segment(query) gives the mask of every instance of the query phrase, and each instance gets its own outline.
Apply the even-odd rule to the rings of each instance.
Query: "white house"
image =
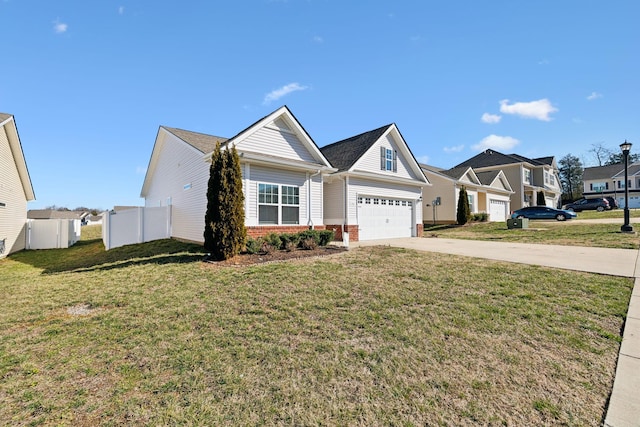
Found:
[[[27,202],[35,199],[34,193],[18,133],[14,117],[9,114],[0,113],[0,170],[2,174],[0,185],[0,258],[25,248],[27,215]]]
[[[457,208],[460,189],[464,186],[469,200],[470,211],[474,214],[483,212],[488,214],[488,220],[493,222],[506,221],[511,210],[510,201],[510,196],[514,193],[503,171],[499,170],[494,170],[482,172],[477,172],[471,167],[462,167],[445,170],[427,165],[421,164],[422,170],[433,185],[423,189],[423,197],[427,205],[423,211],[423,219],[425,223],[443,223],[454,224],[457,220]]]
[[[245,223],[248,235],[255,237],[274,232],[295,232],[310,228],[324,229],[323,216],[323,180],[325,175],[335,170],[319,150],[317,146],[288,108],[283,106],[250,126],[230,139],[161,126],[158,132],[141,193],[147,207],[171,205],[171,237],[203,243],[204,219],[207,202],[206,194],[209,175],[209,160],[217,142],[221,143],[223,148],[235,147],[240,157],[245,203]]]
[[[324,200],[324,222],[327,228],[334,229],[338,237],[347,232],[350,241],[402,237],[422,236],[423,229],[422,198],[422,187],[430,184],[395,124],[390,124],[368,132],[322,147],[321,151],[337,171],[325,177]]]

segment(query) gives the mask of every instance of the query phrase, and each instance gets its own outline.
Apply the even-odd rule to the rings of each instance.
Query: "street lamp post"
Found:
[[[630,224],[629,219],[629,201],[628,164],[628,160],[629,154],[632,144],[626,141],[620,145],[623,154],[624,160],[624,171],[625,195],[624,218],[624,223],[621,227],[621,232],[633,232],[633,228]]]

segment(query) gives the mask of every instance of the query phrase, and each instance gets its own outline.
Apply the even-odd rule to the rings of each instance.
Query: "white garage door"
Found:
[[[405,237],[412,237],[415,225],[413,222],[413,202],[407,200],[368,196],[358,197],[359,240],[366,240]]]
[[[490,221],[497,222],[506,221],[507,213],[507,202],[500,200],[493,200],[493,198],[490,202]]]

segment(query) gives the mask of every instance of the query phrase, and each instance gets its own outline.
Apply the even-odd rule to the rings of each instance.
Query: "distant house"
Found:
[[[353,241],[388,238],[422,236],[423,229],[422,216],[422,187],[431,185],[425,176],[395,123],[336,142],[321,148],[322,152],[337,170],[325,178],[324,193],[324,221],[327,227],[336,230],[339,237],[344,232],[349,233],[349,239]]]
[[[425,224],[452,224],[457,222],[457,212],[458,200],[461,187],[465,187],[469,201],[470,210],[472,214],[487,213],[489,222],[506,221],[511,210],[510,197],[514,192],[502,170],[491,170],[477,173],[473,168],[464,166],[446,170],[427,165],[421,164],[421,168],[433,186],[423,188],[423,198],[427,205],[424,209],[423,219]]]
[[[26,163],[16,125],[14,115],[0,113],[0,170],[2,174],[0,188],[0,258],[4,257],[11,253],[24,249],[26,238],[27,202],[35,200],[35,196]]]
[[[528,206],[536,206],[539,192],[544,196],[545,206],[556,207],[560,205],[562,190],[557,165],[553,156],[532,159],[516,154],[503,154],[491,149],[489,149],[455,166],[455,168],[466,167],[472,167],[475,173],[492,172],[502,171],[511,186],[513,193],[510,198],[511,210],[515,210]]]
[[[629,165],[627,173],[629,181],[625,184],[624,179],[624,164],[617,164],[584,168],[583,175],[583,195],[585,198],[606,197],[613,197],[618,202],[618,206],[623,208],[625,204],[625,186],[629,185],[629,208],[640,208],[640,161],[639,162]]]
[[[70,219],[75,220],[77,219],[82,221],[91,214],[85,211],[70,211],[66,210],[46,209],[37,209],[35,210],[28,210],[27,215],[28,219]]]

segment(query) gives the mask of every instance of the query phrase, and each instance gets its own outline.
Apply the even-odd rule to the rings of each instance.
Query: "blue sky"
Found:
[[[110,208],[116,205],[141,205],[139,193],[159,125],[229,137],[286,103],[319,147],[395,122],[418,160],[447,169],[488,148],[531,157],[576,155],[593,166],[588,150],[598,143],[616,151],[625,139],[635,143],[632,152],[640,148],[639,100],[640,92],[640,32],[637,27],[640,1],[551,0],[343,1],[335,0],[158,1],[0,0],[0,38],[3,42],[0,69],[0,112],[14,114],[37,199],[28,206],[33,209],[51,206]]]

